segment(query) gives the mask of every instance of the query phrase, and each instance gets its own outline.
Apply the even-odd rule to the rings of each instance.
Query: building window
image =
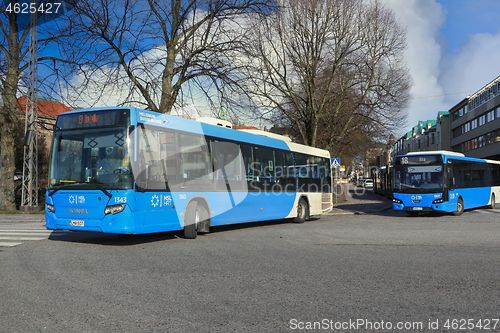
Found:
[[[495,133],[493,132],[491,132],[486,135],[486,143],[487,145],[492,144],[494,143],[494,139],[495,139],[494,135]]]
[[[493,121],[495,116],[495,111],[493,110],[487,113],[487,117],[486,121],[489,122]]]
[[[478,142],[477,138],[472,140],[471,141],[471,150],[473,149],[477,149],[478,147]]]
[[[479,126],[481,126],[485,124],[486,117],[487,116],[483,115],[479,117]]]

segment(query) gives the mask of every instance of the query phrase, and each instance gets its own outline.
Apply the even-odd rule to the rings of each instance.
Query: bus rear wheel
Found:
[[[495,199],[495,194],[492,194],[491,197],[491,203],[489,207],[491,209],[495,209],[496,204]]]
[[[299,201],[297,209],[297,217],[292,220],[296,223],[304,223],[307,218],[309,218],[309,207],[307,201],[303,198],[302,197]]]
[[[453,211],[453,215],[458,216],[462,215],[462,214],[464,211],[464,206],[463,199],[461,198],[459,198],[457,202],[457,209],[454,213]]]

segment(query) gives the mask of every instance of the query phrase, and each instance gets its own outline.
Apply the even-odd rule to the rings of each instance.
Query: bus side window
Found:
[[[201,180],[207,180],[212,178],[212,170],[209,152],[205,137],[188,134],[179,134],[179,151],[181,164],[180,169],[182,172],[183,180],[192,180],[196,179]]]
[[[274,182],[275,180],[275,169],[274,154],[273,150],[266,148],[259,147],[255,147],[255,155],[254,172],[256,172],[255,176],[259,178],[255,180],[261,181]]]
[[[253,156],[252,147],[248,145],[241,145],[241,149],[243,156],[244,165],[245,171],[245,177],[247,181],[252,181],[254,177],[253,166],[252,168],[253,160]]]
[[[286,167],[285,161],[284,152],[280,151],[276,151],[275,154],[275,159],[276,167],[275,165],[276,171],[276,181],[279,182],[283,182],[286,177],[287,170]]]
[[[287,172],[286,173],[286,188],[285,186],[286,191],[296,192],[296,175],[294,158],[291,152],[285,152],[285,160]]]

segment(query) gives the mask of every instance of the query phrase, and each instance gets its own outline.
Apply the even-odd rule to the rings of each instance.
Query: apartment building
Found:
[[[403,155],[410,152],[444,150],[450,150],[449,111],[439,111],[436,118],[431,120],[421,121],[415,126],[396,141],[392,150],[392,156]]]
[[[453,151],[462,153],[470,157],[484,158],[500,160],[500,76],[472,95],[465,98],[450,109],[450,129],[451,137],[450,144]]]

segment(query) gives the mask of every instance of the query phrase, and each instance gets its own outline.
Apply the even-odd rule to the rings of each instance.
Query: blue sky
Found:
[[[408,48],[405,56],[412,77],[411,100],[407,127],[401,131],[406,132],[420,120],[435,119],[438,111],[447,111],[468,95],[477,91],[500,75],[500,1],[496,0],[381,0],[392,10],[408,30],[407,38]]]
[[[473,34],[484,33],[498,34],[499,30],[500,1],[496,0],[438,0],[445,11],[445,21],[441,30],[445,38],[448,45],[448,51],[454,53],[458,53],[461,45],[465,44],[469,35]]]

